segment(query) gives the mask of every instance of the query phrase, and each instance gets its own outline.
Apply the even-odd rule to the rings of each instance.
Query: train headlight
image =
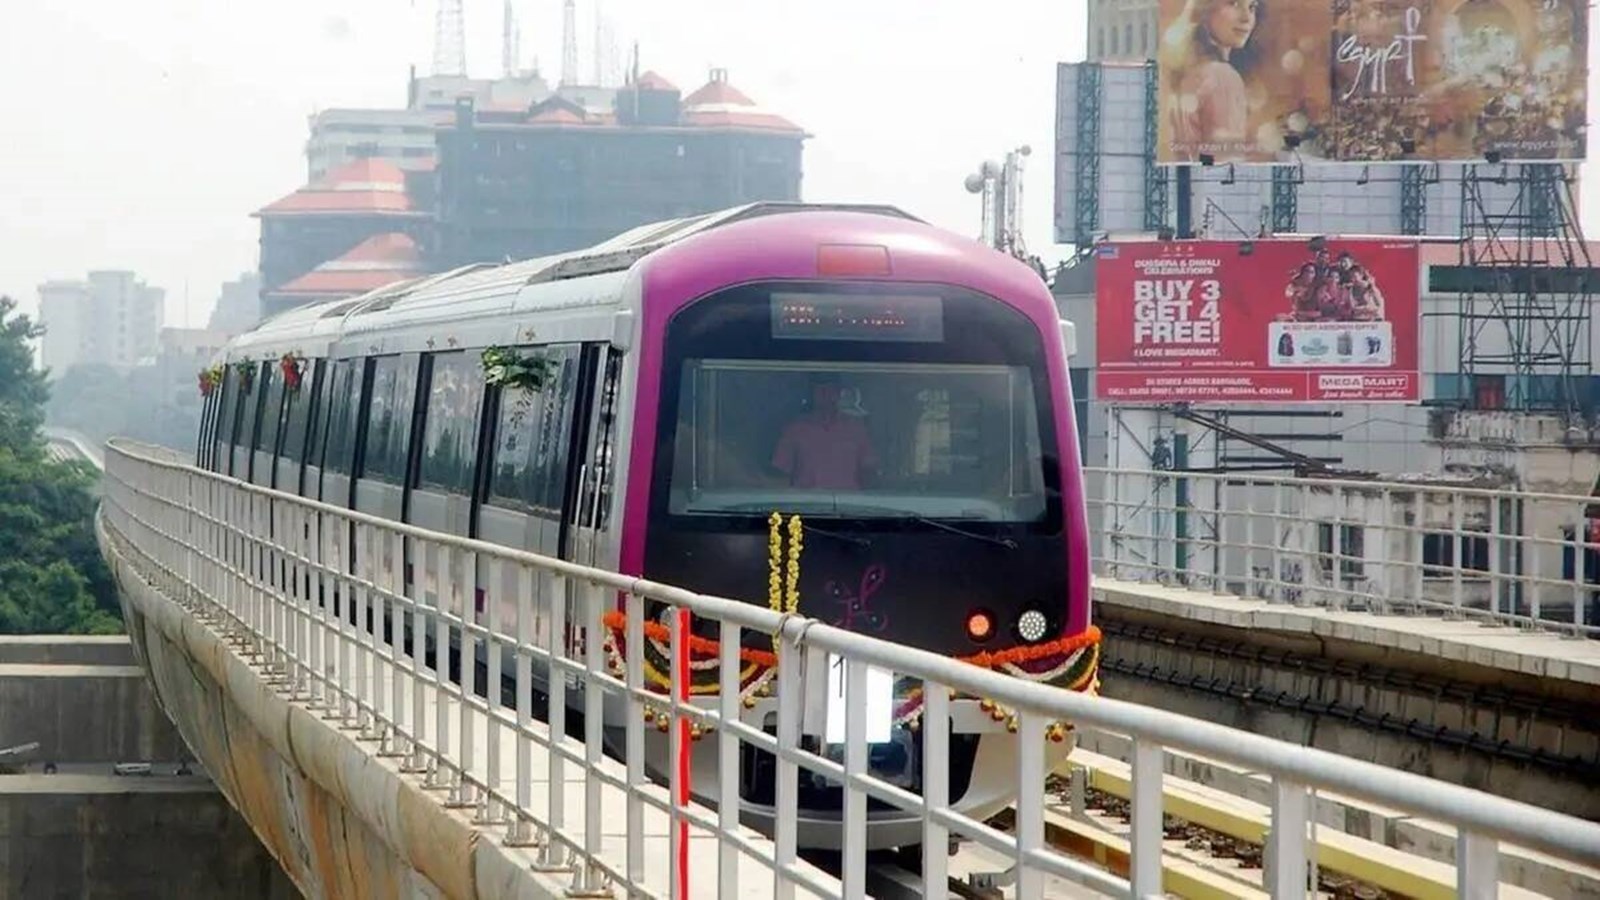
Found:
[[[1023,612],[1017,620],[1017,628],[1019,636],[1027,643],[1036,643],[1045,637],[1048,627],[1048,619],[1044,613],[1035,609],[1030,609]]]
[[[982,642],[987,640],[993,635],[994,623],[992,616],[988,612],[981,610],[975,610],[970,613],[966,621],[966,630],[969,638],[975,642]]]

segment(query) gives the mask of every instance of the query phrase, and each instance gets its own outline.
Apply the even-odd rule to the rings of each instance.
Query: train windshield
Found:
[[[774,510],[825,518],[933,520],[1040,525],[1054,517],[1057,487],[1050,471],[1055,462],[1039,334],[1022,315],[990,298],[948,291],[902,294],[856,287],[853,292],[751,288],[697,303],[673,322],[664,395],[663,455],[670,456],[663,511],[676,519],[765,517]]]

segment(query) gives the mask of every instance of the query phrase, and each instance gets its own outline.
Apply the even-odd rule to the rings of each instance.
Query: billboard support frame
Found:
[[[1458,345],[1462,351],[1461,375],[1466,388],[1460,402],[1464,407],[1555,412],[1572,422],[1588,411],[1577,378],[1593,371],[1589,351],[1592,336],[1593,262],[1579,222],[1568,167],[1560,163],[1520,163],[1513,177],[1508,164],[1491,165],[1492,175],[1476,164],[1463,170],[1459,263],[1469,274],[1457,303]],[[1517,191],[1510,205],[1491,204],[1485,197],[1484,184],[1504,185],[1514,177]],[[1487,402],[1496,392],[1478,393],[1480,378],[1506,381],[1494,403]],[[1554,385],[1554,390],[1534,388],[1539,383]]]

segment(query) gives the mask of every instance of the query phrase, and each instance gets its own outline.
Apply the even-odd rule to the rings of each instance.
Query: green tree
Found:
[[[56,462],[49,457],[40,429],[49,393],[42,373],[34,367],[29,341],[41,335],[41,329],[27,317],[17,314],[15,301],[0,296],[0,633],[112,633],[121,629],[114,584],[98,551],[93,529],[95,501],[91,492],[96,476],[86,464]]]

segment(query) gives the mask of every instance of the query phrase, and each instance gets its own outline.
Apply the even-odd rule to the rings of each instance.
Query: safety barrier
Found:
[[[735,896],[740,856],[757,857],[774,875],[774,896],[834,892],[797,857],[798,778],[803,769],[844,786],[842,881],[845,896],[865,895],[868,797],[920,816],[923,846],[921,880],[929,897],[948,891],[946,844],[953,835],[989,847],[1015,861],[1016,897],[1040,898],[1050,876],[1116,895],[1152,896],[1161,892],[1163,752],[1169,747],[1234,763],[1274,779],[1267,886],[1273,897],[1306,896],[1311,792],[1323,788],[1456,826],[1459,896],[1496,897],[1498,845],[1504,842],[1582,864],[1600,864],[1600,826],[1494,796],[1140,706],[1047,687],[743,602],[707,596],[487,543],[423,530],[246,484],[186,465],[150,448],[114,440],[109,447],[103,517],[145,578],[256,657],[284,693],[303,702],[334,707],[459,804],[477,809],[478,821],[541,848],[541,864],[571,867],[575,895],[619,887],[636,896],[659,896],[645,881],[644,811],[651,806],[670,816],[675,833],[688,824],[717,836],[717,870],[693,873],[697,895]],[[1133,739],[1129,880],[1064,855],[1046,842],[1044,822],[1047,730],[1057,720],[1083,724]],[[846,705],[842,764],[802,748],[819,670],[842,658],[847,696],[865,697],[871,669],[922,684],[923,796],[869,774],[866,703]],[[1018,714],[1015,825],[1009,834],[959,813],[946,788],[951,712],[962,702],[996,701]],[[722,693],[693,701],[645,687],[644,633],[665,621],[669,646],[686,647],[688,616],[670,614],[647,621],[646,604],[660,604],[716,626]],[[669,766],[669,795],[649,784],[644,757],[648,710],[668,717],[673,753],[702,728],[716,744],[720,774],[713,816],[672,798],[686,797],[683,771]],[[751,841],[738,823],[740,744],[761,748],[777,759],[773,843]],[[425,667],[425,633],[441,646],[457,634],[465,660],[488,647],[488,684],[500,683],[503,655],[514,661],[514,716],[450,680],[444,666]],[[777,641],[776,734],[769,734],[741,701],[740,648],[751,634],[769,649]],[[566,765],[582,769],[582,829],[567,828],[565,791],[551,789],[541,805],[531,795],[537,752],[553,785]],[[601,763],[606,698],[626,705],[624,775]],[[602,795],[619,790],[626,794],[625,849],[614,859],[603,845]],[[625,617],[621,675],[607,664],[604,617],[620,604]],[[535,661],[565,677],[549,677],[547,731],[535,726],[531,679]],[[468,611],[480,586],[515,599],[509,621]],[[568,690],[582,692],[584,738],[564,738]],[[390,644],[379,629],[357,628],[368,619],[416,624]],[[683,891],[686,857],[672,854],[671,897]],[[472,746],[487,718],[488,754]],[[444,701],[426,715],[423,687]],[[515,738],[510,761],[499,750],[506,732]],[[681,685],[686,658],[673,654]]]
[[[1291,604],[1399,614],[1444,614],[1475,617],[1580,636],[1600,637],[1600,498],[1509,490],[1466,479],[1379,480],[1089,468],[1089,506],[1097,535],[1096,573],[1124,580],[1151,582]]]

